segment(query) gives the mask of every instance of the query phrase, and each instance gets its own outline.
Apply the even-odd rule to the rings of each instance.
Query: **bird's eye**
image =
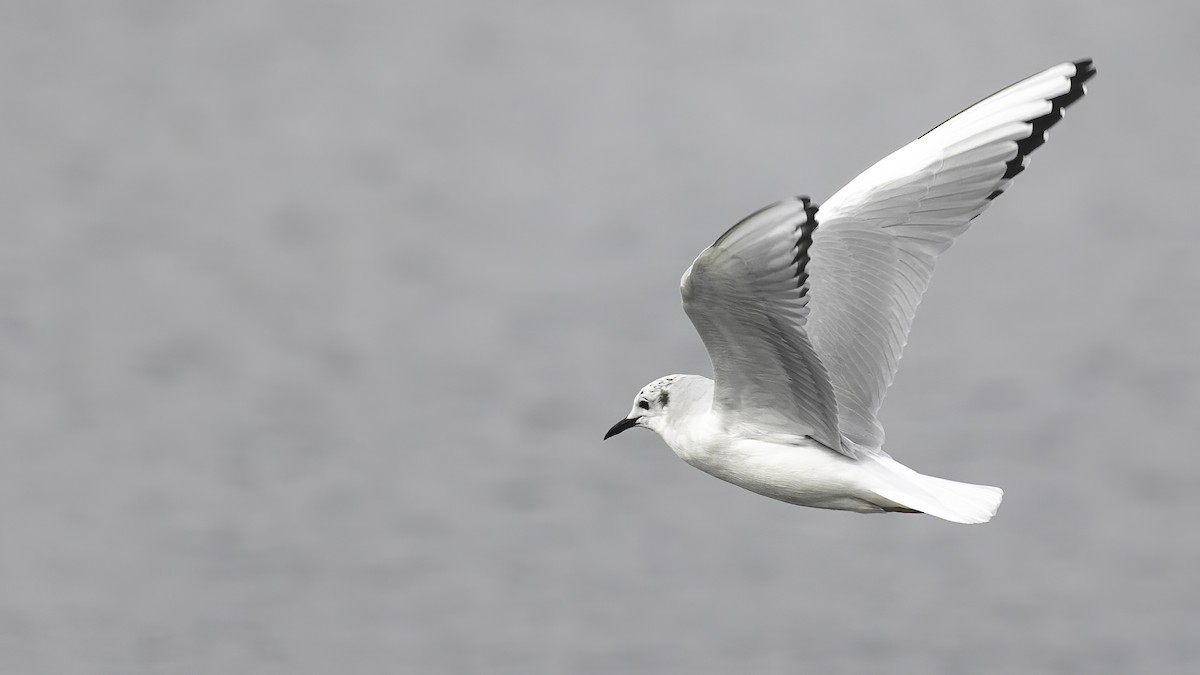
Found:
[[[644,400],[642,400],[638,402],[638,406],[644,410],[648,410],[649,409],[649,405],[648,401]]]

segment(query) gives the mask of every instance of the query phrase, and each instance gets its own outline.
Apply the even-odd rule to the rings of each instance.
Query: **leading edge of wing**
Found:
[[[797,197],[763,208],[739,222],[696,258],[681,280],[682,305],[704,343],[713,366],[715,381],[713,408],[728,425],[749,424],[763,430],[808,435],[830,447],[843,452],[838,431],[837,405],[829,377],[805,330],[808,313],[807,265],[816,209],[806,197]]]

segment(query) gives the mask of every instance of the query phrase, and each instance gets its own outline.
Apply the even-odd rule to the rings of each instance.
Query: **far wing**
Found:
[[[876,450],[883,445],[883,431],[875,416],[895,374],[917,306],[932,276],[936,259],[1028,164],[1028,155],[1045,141],[1047,130],[1062,118],[1064,109],[1084,95],[1084,82],[1096,73],[1089,59],[1055,66],[984,99],[872,166],[835,194],[818,210],[809,266],[811,296],[808,334],[829,373],[838,404],[839,430],[851,452]]]
[[[804,330],[809,312],[805,269],[815,210],[804,197],[772,205],[744,219],[701,253],[684,275],[680,285],[684,308],[705,344],[715,372],[714,409],[728,425],[747,425],[759,431],[810,436],[832,448],[840,449],[836,404],[828,375]]]

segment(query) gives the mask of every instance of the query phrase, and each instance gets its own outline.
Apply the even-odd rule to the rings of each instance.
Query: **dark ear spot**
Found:
[[[648,410],[650,406],[649,405],[648,401],[644,400],[640,400],[637,405],[639,407],[644,410]]]
[[[668,393],[664,389],[660,394],[658,398],[658,403],[662,406],[666,406],[669,401],[669,397]]]

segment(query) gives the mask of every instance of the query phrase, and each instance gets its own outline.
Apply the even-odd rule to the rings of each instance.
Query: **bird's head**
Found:
[[[607,439],[633,427],[645,427],[661,433],[661,428],[671,408],[673,385],[677,384],[683,376],[677,375],[668,375],[652,382],[641,389],[635,398],[633,406],[628,415],[610,428],[604,438]]]

